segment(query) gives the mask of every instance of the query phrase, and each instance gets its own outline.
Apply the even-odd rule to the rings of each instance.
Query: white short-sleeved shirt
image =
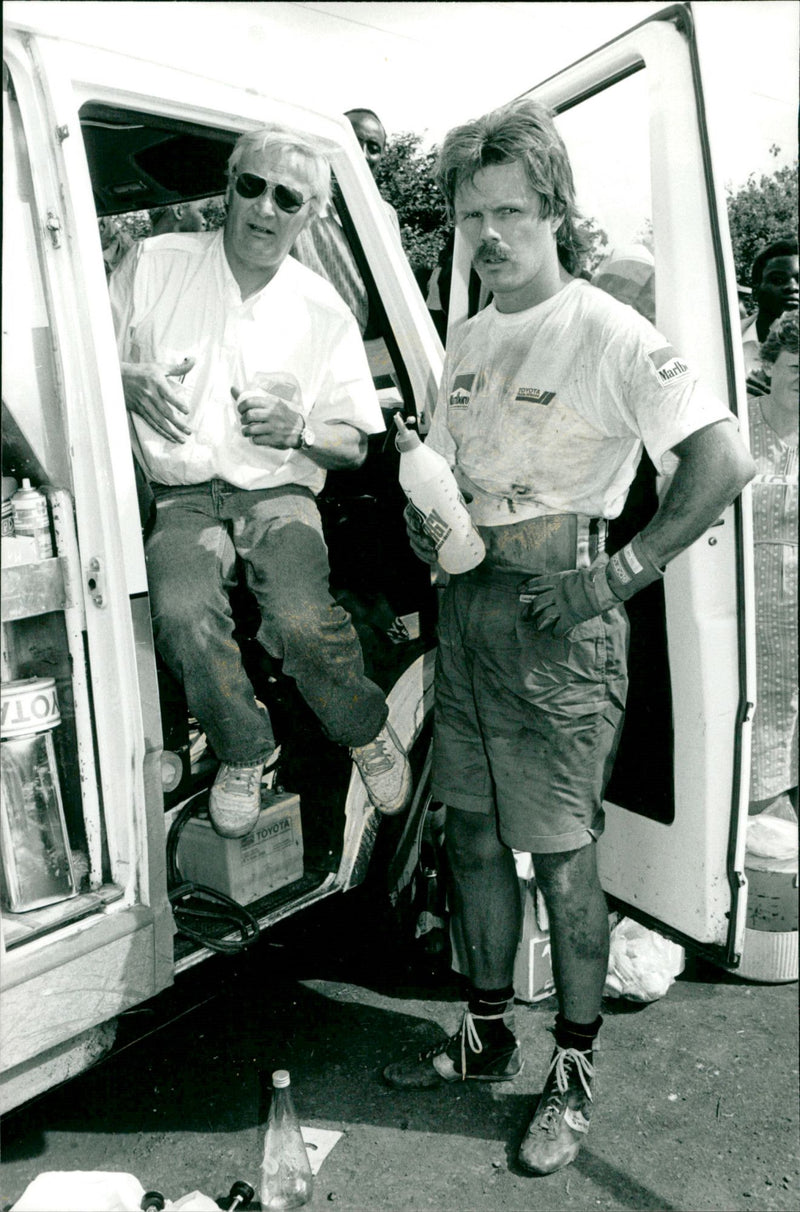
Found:
[[[757,313],[754,313],[743,322],[741,331],[745,368],[748,376],[761,367],[760,343],[757,332]]]
[[[175,233],[140,241],[111,277],[110,294],[121,361],[177,364],[189,355],[197,360],[183,383],[170,379],[189,407],[187,423],[194,432],[183,444],[162,439],[138,414],[131,417],[134,447],[147,474],[154,482],[171,485],[198,483],[217,477],[246,490],[302,484],[317,494],[324,485],[325,472],[301,450],[279,450],[255,444],[242,434],[231,387],[242,388],[258,371],[294,377],[300,383],[302,400],[291,402],[312,422],[343,421],[370,435],[385,428],[360,335],[352,315],[330,284],[288,256],[264,289],[244,301],[225,258],[222,230],[211,233]]]
[[[448,349],[437,405],[427,443],[448,459],[470,501],[470,513],[478,525],[507,524],[546,514],[575,513],[611,519],[620,514],[644,445],[658,471],[668,475],[677,465],[670,449],[697,430],[731,416],[729,408],[699,384],[695,373],[652,325],[631,308],[579,278],[542,303],[517,313],[500,313],[491,305],[457,329]]]

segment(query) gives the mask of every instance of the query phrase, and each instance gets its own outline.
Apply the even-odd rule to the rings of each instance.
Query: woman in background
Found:
[[[796,818],[798,790],[798,643],[797,638],[798,534],[798,313],[791,311],[776,321],[761,348],[762,361],[771,365],[771,386],[768,394],[748,399],[751,452],[758,471],[752,483],[755,567],[757,680],[757,705],[753,725],[752,764],[750,798],[750,815],[766,811],[790,819]]]

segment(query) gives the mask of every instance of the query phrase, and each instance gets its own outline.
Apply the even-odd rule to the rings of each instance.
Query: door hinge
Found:
[[[88,563],[86,575],[86,582],[90,598],[96,607],[101,608],[105,606],[104,591],[104,576],[101,561],[96,557],[92,557]]]
[[[61,244],[61,239],[60,235],[61,229],[61,221],[54,211],[50,210],[47,213],[47,217],[45,225],[50,234],[51,240],[54,248],[59,248]]]

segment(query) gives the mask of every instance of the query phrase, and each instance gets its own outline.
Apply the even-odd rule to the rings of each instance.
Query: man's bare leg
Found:
[[[609,932],[607,908],[598,877],[595,846],[591,844],[577,851],[534,855],[535,874],[544,895],[549,914],[554,976],[560,1011],[555,1022],[555,1048],[538,1106],[519,1149],[519,1163],[534,1174],[549,1174],[573,1161],[585,1140],[593,1107],[592,1084],[594,1073],[593,1044],[601,1023],[600,1008],[608,961]]]
[[[491,816],[447,808],[446,844],[454,895],[454,908],[462,931],[469,976],[474,986],[480,989],[496,989],[512,984],[515,958],[521,931],[521,902],[518,878],[512,851],[499,840],[495,821]]]
[[[460,924],[471,988],[461,1029],[449,1040],[441,1042],[419,1056],[388,1065],[383,1078],[396,1089],[425,1089],[457,1080],[506,1081],[517,1075],[522,1067],[520,1051],[513,1029],[513,972],[521,925],[521,900],[513,852],[498,839],[494,817],[448,808],[446,840],[456,915]]]
[[[553,970],[560,1011],[565,1019],[578,1023],[592,1023],[599,1015],[608,962],[609,944],[608,909],[598,876],[595,844],[590,844],[576,851],[534,855],[535,874],[546,903],[550,924]]]

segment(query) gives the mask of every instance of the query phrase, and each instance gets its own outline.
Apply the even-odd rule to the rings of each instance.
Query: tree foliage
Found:
[[[726,201],[733,248],[737,282],[749,286],[752,263],[761,249],[779,239],[796,235],[798,206],[797,161],[792,165],[785,166],[770,174],[764,174],[758,180],[753,173],[744,185],[736,191],[728,190]]]
[[[436,148],[426,151],[421,149],[421,136],[407,132],[395,136],[389,141],[378,169],[376,180],[381,194],[396,209],[400,223],[403,245],[412,268],[416,270],[433,267],[445,242],[450,226],[443,197],[435,181],[434,173],[437,154]]]
[[[592,275],[609,250],[609,243],[607,234],[592,217],[578,219],[575,225],[577,231],[584,241],[585,251],[583,258],[583,268]]]

